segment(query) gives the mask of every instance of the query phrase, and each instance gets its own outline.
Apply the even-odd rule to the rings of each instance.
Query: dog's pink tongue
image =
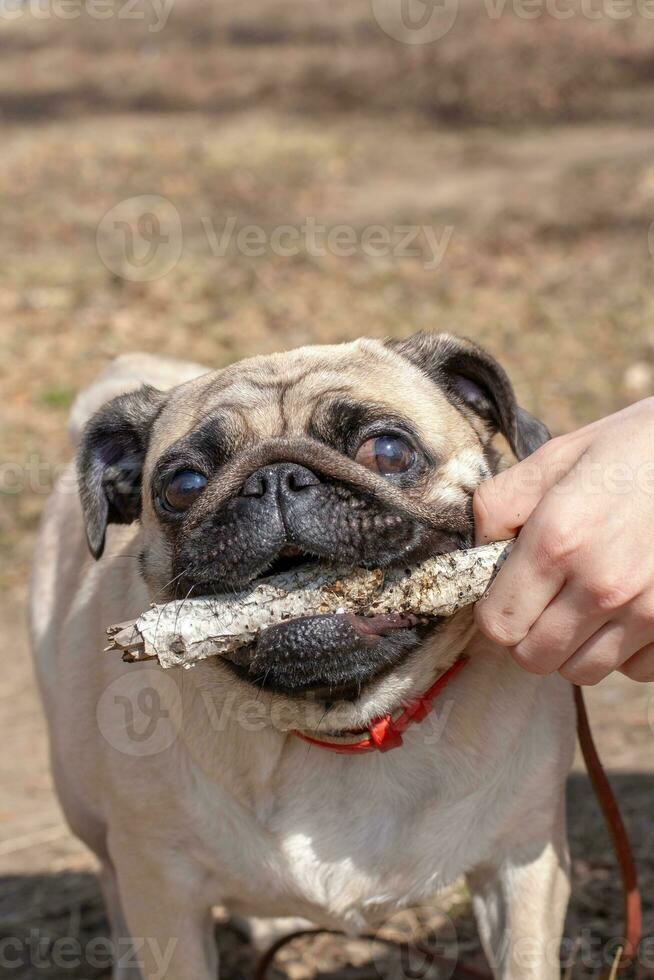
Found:
[[[369,617],[360,616],[349,612],[343,617],[351,626],[364,642],[373,642],[380,637],[389,635],[395,631],[409,628],[426,623],[426,619],[410,614],[386,614]]]

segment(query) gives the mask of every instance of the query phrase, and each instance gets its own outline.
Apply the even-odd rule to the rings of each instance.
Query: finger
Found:
[[[541,561],[539,543],[540,528],[531,521],[520,535],[507,560],[498,573],[488,593],[475,605],[475,620],[478,627],[487,638],[503,646],[514,647],[524,640],[530,630],[563,587],[566,576],[562,563]]]
[[[614,670],[621,670],[626,663],[651,646],[654,635],[654,596],[650,589],[634,596],[622,607],[616,606],[611,610],[604,601],[603,606],[607,621],[590,639],[579,648],[560,670],[561,674],[576,683],[587,684],[597,683]],[[645,678],[648,668],[649,655],[644,653],[640,666],[636,659],[631,667]],[[634,573],[624,578],[633,586],[636,577]],[[590,600],[597,602],[597,590],[589,592]],[[629,596],[630,590],[621,584],[621,594]]]
[[[473,507],[476,543],[480,545],[497,540],[503,540],[513,537],[526,522],[547,491],[566,475],[584,450],[588,437],[582,429],[583,436],[579,433],[551,441],[524,460],[481,484],[477,489],[473,498]]]
[[[639,648],[640,644],[626,622],[614,620],[605,624],[587,641],[575,653],[560,669],[561,675],[573,683],[581,685],[595,685],[615,670],[619,669]]]
[[[548,674],[557,670],[576,653],[578,649],[608,621],[609,614],[596,608],[593,598],[576,582],[567,582],[550,603],[530,629],[525,638],[511,650],[511,654],[519,665],[536,674]]]
[[[650,643],[633,655],[619,668],[621,672],[634,681],[645,682],[654,682],[654,643]]]

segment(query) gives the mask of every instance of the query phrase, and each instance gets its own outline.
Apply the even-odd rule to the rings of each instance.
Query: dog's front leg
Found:
[[[550,840],[517,850],[496,866],[486,866],[467,877],[473,897],[473,905],[485,953],[497,980],[560,980],[560,947],[570,890],[568,853],[563,834],[556,843]]]
[[[163,850],[155,856],[141,849],[138,843],[130,842],[130,846],[112,850],[120,901],[129,935],[116,949],[115,978],[140,976],[145,980],[215,980],[218,976],[218,956],[214,938],[214,928],[211,906],[204,889],[204,875],[189,862],[180,862],[180,854]]]

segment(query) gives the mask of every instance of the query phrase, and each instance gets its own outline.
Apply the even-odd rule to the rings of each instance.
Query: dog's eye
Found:
[[[186,470],[176,473],[169,481],[162,492],[162,498],[167,509],[179,512],[186,511],[202,493],[207,484],[207,480],[201,473],[190,470]]]
[[[412,466],[415,460],[415,451],[405,440],[398,436],[387,434],[368,439],[361,445],[355,457],[356,462],[381,475],[392,475],[404,473]]]

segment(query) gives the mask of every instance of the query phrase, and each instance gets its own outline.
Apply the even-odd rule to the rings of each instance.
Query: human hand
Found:
[[[526,459],[478,487],[473,501],[477,544],[510,538],[521,530],[511,555],[499,572],[488,593],[476,606],[476,622],[484,636],[509,649],[516,662],[537,675],[558,671],[573,683],[592,685],[616,669],[637,681],[654,681],[654,403],[653,397],[565,436],[555,438]]]

